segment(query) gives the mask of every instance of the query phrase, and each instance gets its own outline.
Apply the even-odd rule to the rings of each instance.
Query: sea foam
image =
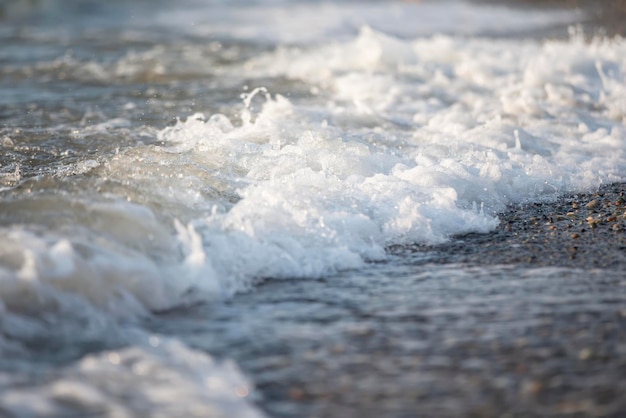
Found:
[[[59,172],[54,181],[65,181],[63,175],[81,175],[87,189],[100,190],[97,199],[69,194],[52,197],[44,193],[4,203],[21,209],[24,223],[2,227],[0,286],[6,314],[22,315],[24,310],[68,313],[81,303],[91,307],[95,324],[100,311],[127,320],[176,306],[219,299],[250,288],[259,280],[277,278],[319,278],[387,259],[386,248],[392,245],[441,243],[460,233],[491,231],[498,223],[498,216],[509,204],[556,198],[560,193],[592,190],[604,183],[625,180],[626,43],[621,39],[584,41],[578,34],[565,41],[549,41],[466,39],[441,35],[404,40],[365,26],[354,39],[311,45],[279,47],[242,62],[232,64],[230,70],[260,88],[245,91],[240,103],[226,114],[191,115],[160,131],[152,144],[127,148],[73,171]],[[311,94],[291,98],[261,87],[268,77],[304,86]],[[38,225],[27,222],[33,213],[46,214]]]
[[[101,416],[125,418],[138,417],[147,414],[154,417],[186,416],[191,417],[225,417],[259,418],[265,415],[250,404],[252,385],[244,378],[236,365],[230,361],[218,362],[206,354],[188,348],[179,342],[158,336],[150,336],[144,343],[128,348],[89,355],[72,365],[46,372],[45,379],[30,381],[26,389],[23,382],[18,382],[10,375],[0,372],[0,403],[3,413],[16,417],[51,416]]]

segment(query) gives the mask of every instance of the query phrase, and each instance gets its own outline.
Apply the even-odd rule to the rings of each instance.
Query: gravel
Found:
[[[516,264],[530,267],[549,266],[587,269],[596,268],[613,269],[617,271],[626,271],[626,184],[613,184],[602,187],[597,193],[562,196],[556,202],[531,204],[508,208],[508,212],[501,215],[501,223],[494,232],[487,234],[470,234],[458,237],[448,244],[432,247],[415,246],[410,251],[428,253],[429,261],[439,263],[466,263],[470,265]],[[401,252],[409,249],[405,247],[395,250]]]

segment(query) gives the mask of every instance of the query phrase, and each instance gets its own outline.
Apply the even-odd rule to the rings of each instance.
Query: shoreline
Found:
[[[242,370],[254,379],[261,397],[257,405],[273,418],[359,416],[363,418],[383,416],[406,417],[456,417],[515,416],[542,417],[623,416],[626,408],[624,373],[626,369],[626,295],[621,271],[626,270],[626,182],[602,186],[596,193],[563,195],[553,202],[511,206],[501,217],[502,223],[491,233],[462,235],[443,245],[394,248],[391,252],[406,259],[404,265],[375,264],[370,271],[356,276],[339,276],[330,280],[266,282],[252,293],[236,296],[242,319],[266,303],[273,308],[298,301],[299,307],[285,319],[270,319],[274,329],[291,329],[293,322],[306,329],[310,338],[295,332],[268,331],[268,341],[259,345],[258,332],[251,331],[248,337],[258,358],[273,357],[277,346],[285,353],[275,365],[242,358]]]
[[[626,269],[626,182],[602,186],[597,192],[586,194],[570,194],[561,196],[554,202],[526,204],[511,206],[508,211],[500,215],[501,222],[495,230],[485,234],[473,233],[454,237],[450,242],[438,245],[405,247],[393,249],[391,253],[402,254],[412,252],[424,257],[425,262],[437,264],[457,263],[472,266],[511,264],[523,267],[558,267],[588,269],[595,268],[616,268]]]
[[[626,270],[626,182],[602,186],[596,193],[563,195],[553,202],[511,206],[501,217],[502,223],[491,233],[462,235],[443,245],[396,248],[391,252],[406,258],[405,269],[387,271],[384,263],[372,267],[372,272],[356,277],[338,277],[333,280],[267,282],[254,293],[237,296],[238,305],[258,312],[256,306],[266,300],[273,307],[298,300],[301,309],[277,323],[295,321],[315,338],[270,333],[272,342],[288,353],[279,365],[260,366],[253,361],[241,361],[244,371],[254,378],[262,398],[257,405],[274,418],[341,416],[447,417],[522,416],[537,417],[622,416],[626,409],[624,372],[626,368],[626,317],[624,283],[619,272]]]

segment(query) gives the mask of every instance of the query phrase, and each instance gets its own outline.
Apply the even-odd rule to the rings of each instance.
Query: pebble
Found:
[[[592,353],[592,352],[589,348],[585,348],[580,351],[578,356],[580,360],[586,360],[590,358]]]
[[[585,205],[585,208],[589,209],[593,209],[597,207],[599,203],[597,199],[594,199]]]
[[[11,138],[7,136],[4,136],[1,142],[3,147],[10,148],[11,148],[15,145],[14,144]]]
[[[304,399],[305,397],[305,392],[301,388],[293,387],[289,389],[289,397],[293,400],[299,401]]]

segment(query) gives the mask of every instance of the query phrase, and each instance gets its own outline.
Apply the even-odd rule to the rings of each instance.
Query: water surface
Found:
[[[387,415],[472,414],[491,410],[539,414],[534,382],[571,374],[547,399],[549,408],[598,387],[586,382],[569,390],[574,359],[596,350],[591,336],[577,334],[566,342],[581,345],[570,349],[556,342],[570,326],[587,324],[571,311],[606,319],[609,333],[625,297],[621,274],[610,271],[428,264],[428,258],[388,251],[393,246],[443,244],[459,234],[492,232],[507,205],[556,199],[565,193],[593,191],[603,184],[624,181],[626,170],[626,45],[621,38],[586,37],[572,25],[587,19],[584,10],[517,8],[465,2],[380,2],[258,1],[108,2],[43,0],[0,3],[0,349],[0,411],[9,416],[312,416]],[[547,359],[531,378],[511,376],[520,338],[530,343],[529,354]],[[614,385],[613,371],[598,369],[596,378]],[[624,345],[610,345],[620,359]]]

